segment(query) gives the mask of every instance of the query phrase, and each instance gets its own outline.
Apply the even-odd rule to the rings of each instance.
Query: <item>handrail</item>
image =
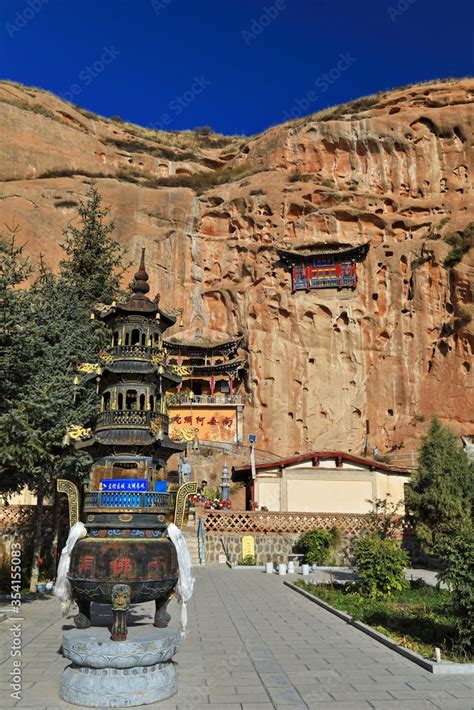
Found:
[[[198,528],[197,532],[198,542],[198,547],[199,559],[200,565],[204,566],[206,561],[206,553],[205,536],[205,532],[203,520],[200,515],[198,522]]]
[[[250,452],[250,448],[248,445],[229,442],[224,442],[203,440],[199,443],[201,448],[205,448],[207,447],[217,449],[225,453],[240,455],[248,460]],[[254,448],[256,463],[268,463],[277,462],[282,459],[282,457],[267,450]]]

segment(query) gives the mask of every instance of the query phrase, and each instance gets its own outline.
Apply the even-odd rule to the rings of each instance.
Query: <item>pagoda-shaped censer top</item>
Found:
[[[171,520],[181,526],[187,495],[196,491],[196,483],[186,483],[176,491],[168,491],[164,469],[167,459],[174,453],[184,450],[185,445],[169,439],[169,422],[165,400],[166,390],[179,384],[181,379],[165,361],[162,333],[175,322],[175,317],[160,309],[158,296],[152,301],[148,297],[149,288],[143,249],[139,268],[130,286],[130,294],[126,302],[96,307],[95,312],[107,325],[111,334],[109,347],[102,351],[98,363],[86,363],[79,367],[84,380],[96,379],[101,409],[91,430],[71,430],[70,435],[76,439],[76,446],[89,451],[93,458],[89,483],[84,494],[83,516],[88,535],[76,543],[71,558],[69,581],[80,611],[75,623],[82,627],[90,625],[89,602],[111,603],[118,585],[125,585],[130,602],[156,601],[155,625],[167,626],[166,603],[177,581],[177,561],[175,548],[167,536],[167,523]],[[58,489],[69,495],[71,525],[79,518],[78,491],[70,481],[58,481]],[[111,637],[118,641],[126,635],[126,627],[116,622]]]

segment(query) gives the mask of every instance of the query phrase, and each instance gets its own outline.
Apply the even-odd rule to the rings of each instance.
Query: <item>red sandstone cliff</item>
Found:
[[[190,335],[197,327],[232,334],[243,332],[249,360],[246,430],[259,433],[258,446],[283,454],[328,448],[362,451],[366,420],[370,420],[370,445],[385,451],[402,444],[410,451],[433,413],[459,433],[474,433],[473,363],[474,323],[472,315],[473,249],[451,270],[442,265],[450,248],[442,237],[474,221],[472,152],[474,79],[416,85],[275,127],[250,139],[155,132],[88,114],[46,92],[0,82],[0,149],[0,222],[22,226],[21,240],[34,257],[44,251],[51,266],[59,262],[62,227],[75,216],[75,206],[93,177],[116,221],[118,239],[126,244],[135,263],[141,246],[145,244],[151,284],[161,291],[163,306],[183,308]],[[279,260],[275,246],[325,242],[364,243],[371,240],[366,262],[359,265],[357,291],[322,290],[292,294],[290,275]]]

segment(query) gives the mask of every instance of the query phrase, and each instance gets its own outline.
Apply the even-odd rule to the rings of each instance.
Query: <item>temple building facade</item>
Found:
[[[308,291],[314,289],[331,288],[340,289],[355,289],[357,285],[357,264],[365,259],[369,248],[369,242],[362,245],[356,246],[344,244],[319,244],[296,247],[292,249],[277,249],[278,253],[283,262],[291,269],[293,291]]]
[[[176,368],[183,381],[169,391],[167,401],[170,420],[170,435],[173,439],[189,442],[211,441],[216,442],[239,443],[243,441],[243,417],[245,401],[243,382],[246,366],[246,358],[239,353],[242,342],[242,336],[218,340],[206,340],[199,331],[189,340],[171,338],[163,342],[167,354],[166,363]]]

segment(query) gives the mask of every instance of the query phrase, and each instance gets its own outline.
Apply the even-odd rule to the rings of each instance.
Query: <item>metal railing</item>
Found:
[[[415,469],[418,467],[419,451],[408,451],[406,452],[400,452],[388,453],[387,455],[390,464],[398,467],[410,469]]]
[[[104,508],[135,509],[143,508],[150,509],[168,509],[170,502],[168,494],[164,493],[149,492],[113,491],[94,491],[85,493],[84,508],[86,511],[91,509]]]
[[[137,344],[132,345],[119,345],[113,346],[107,349],[107,352],[114,356],[123,356],[127,357],[129,356],[138,357],[142,356],[144,359],[148,359],[154,354],[158,352],[158,348]]]
[[[219,405],[228,404],[232,405],[237,404],[245,404],[245,397],[241,395],[195,395],[192,399],[186,394],[175,394],[168,397],[167,402],[169,406],[193,405],[200,404],[214,404]]]
[[[164,434],[168,434],[169,428],[169,417],[163,414],[146,410],[108,410],[99,414],[96,423],[96,429],[106,428],[118,426],[132,426],[150,427],[153,421],[153,428],[159,429],[161,427]]]
[[[242,444],[231,442],[200,440],[200,450],[207,448],[214,449],[234,457],[232,465],[249,464],[250,448],[248,444]],[[279,462],[283,457],[267,450],[255,448],[254,451],[256,464]]]
[[[329,277],[306,279],[297,279],[294,283],[294,290],[302,290],[322,288],[351,288],[356,286],[356,276],[348,276],[346,277]]]

